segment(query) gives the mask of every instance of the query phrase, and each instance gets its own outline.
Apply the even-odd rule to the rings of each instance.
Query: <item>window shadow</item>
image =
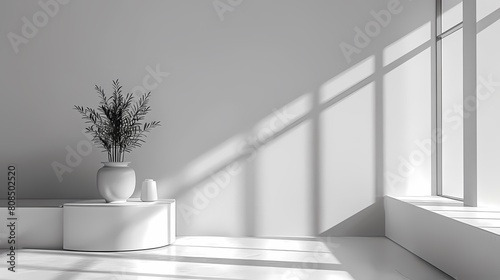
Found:
[[[478,34],[487,28],[492,25],[500,19],[500,8],[499,8],[482,19],[478,22],[477,23],[477,32]]]
[[[323,186],[321,182],[322,172],[322,158],[325,152],[321,149],[322,135],[321,118],[323,113],[330,108],[337,106],[370,84],[374,85],[373,123],[375,160],[372,165],[375,170],[373,180],[374,184],[372,198],[374,204],[377,197],[381,197],[385,193],[384,184],[384,76],[390,73],[424,52],[429,50],[434,46],[431,39],[416,46],[384,66],[383,61],[383,51],[375,53],[373,73],[361,80],[355,82],[332,97],[325,99],[321,94],[321,88],[309,95],[312,105],[309,110],[270,134],[262,141],[255,143],[247,142],[249,138],[255,137],[253,130],[245,136],[234,136],[243,139],[244,147],[234,154],[229,156],[218,164],[209,168],[200,176],[194,179],[187,185],[177,189],[171,195],[176,198],[189,197],[193,189],[201,184],[210,180],[216,174],[223,171],[229,166],[237,162],[241,162],[246,164],[244,172],[245,181],[244,185],[245,197],[243,206],[245,215],[245,236],[259,236],[258,228],[259,218],[254,210],[259,207],[258,203],[259,189],[257,185],[259,176],[258,171],[258,164],[255,160],[261,150],[277,140],[287,136],[290,132],[306,122],[311,122],[310,148],[309,146],[311,167],[309,195],[310,215],[310,230],[312,237],[325,231],[321,225],[325,215],[325,211],[321,209],[321,199],[324,194]],[[364,205],[370,209],[379,209],[377,205]],[[377,229],[378,234],[382,233]]]

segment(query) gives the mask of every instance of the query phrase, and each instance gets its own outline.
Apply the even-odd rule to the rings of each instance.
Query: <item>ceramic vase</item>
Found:
[[[134,192],[136,184],[136,179],[135,172],[132,168],[128,166],[129,162],[102,162],[104,166],[99,169],[97,173],[97,187],[100,194],[108,203],[124,203],[131,197]]]
[[[141,200],[145,202],[150,202],[158,200],[156,183],[154,180],[150,179],[145,179],[145,180],[142,184],[141,196]]]

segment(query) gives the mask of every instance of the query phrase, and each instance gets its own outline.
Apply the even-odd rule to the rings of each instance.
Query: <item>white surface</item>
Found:
[[[16,206],[19,207],[24,207],[28,208],[30,207],[34,208],[47,207],[62,207],[63,203],[68,203],[78,201],[78,199],[17,199],[16,202]],[[1,201],[0,199],[0,207],[6,207],[8,202],[6,199],[2,199]]]
[[[48,207],[33,206],[29,207],[20,207],[16,209],[16,248],[43,249],[62,249],[63,231],[63,210],[59,207]],[[0,220],[3,221],[0,231],[0,248],[6,248],[13,244],[7,244],[8,232],[6,227],[8,214],[7,209],[2,207],[0,210]],[[37,205],[33,200],[30,205]],[[55,203],[45,202],[46,205]]]
[[[254,223],[256,236],[313,236],[317,234],[316,229],[312,228],[311,221],[313,206],[311,202],[312,193],[310,184],[312,174],[310,157],[308,157],[311,145],[310,133],[312,128],[309,121],[294,128],[274,141],[263,147],[258,153],[255,162],[255,194],[256,198]],[[280,206],[276,207],[278,202]]]
[[[17,226],[16,230],[17,244],[17,248],[42,249],[62,249],[62,234],[63,230],[62,221],[63,220],[62,205],[65,203],[76,201],[72,199],[18,199],[16,202],[17,210],[16,208]],[[0,229],[0,248],[6,248],[8,235],[7,228],[2,226]],[[6,208],[7,204],[7,200],[0,200],[0,219],[5,222],[8,216],[8,212]]]
[[[500,7],[500,1],[494,0],[477,0],[478,21],[477,50],[478,96],[479,97],[477,115],[478,169],[478,206],[500,205],[500,189],[499,185],[500,179],[500,151],[499,147],[500,139],[500,130],[496,129],[500,118],[500,70],[500,51],[500,41],[497,36],[500,32],[500,21],[498,21],[498,10]]]
[[[15,280],[35,279],[40,280],[68,279],[75,280],[103,279],[110,280],[151,280],[155,279],[224,280],[248,279],[257,280],[403,280],[413,279],[438,280],[452,280],[432,266],[385,238],[333,238],[324,240],[306,239],[229,238],[225,237],[181,237],[171,246],[150,250],[129,252],[111,253],[29,250],[17,251],[21,262],[17,273],[7,274],[6,263],[0,262],[0,277]]]
[[[430,150],[431,136],[431,93],[433,88],[431,73],[432,66],[430,44],[428,49],[414,54],[410,58],[383,77],[384,105],[384,194],[397,195],[431,195],[431,154]],[[427,42],[421,42],[420,38],[409,38],[408,44],[412,46],[414,50]],[[423,1],[432,6],[426,7],[432,12],[434,1]]]
[[[385,197],[386,223],[386,236],[410,251],[457,279],[500,279],[500,268],[497,263],[500,256],[500,237],[498,229],[491,226],[499,226],[494,217],[500,209],[492,209],[468,207],[464,207],[463,203],[439,197],[419,197],[401,198]],[[488,215],[491,220],[485,219]]]
[[[500,2],[496,0],[479,0],[481,1],[477,1],[477,14],[476,18],[479,23],[482,19],[483,19],[489,15],[490,15],[496,10],[500,8]],[[494,41],[492,37],[491,39],[492,43]],[[494,46],[489,46],[492,47]]]
[[[118,251],[147,249],[165,246],[175,241],[175,200],[161,200],[153,202],[147,202],[135,201],[118,204],[113,204],[96,201],[87,201],[64,204],[63,243],[63,248],[69,250],[96,251]]]
[[[376,187],[375,168],[375,131],[374,127],[375,105],[375,84],[371,83],[339,103],[323,111],[320,117],[321,130],[320,141],[322,154],[320,158],[321,162],[320,201],[322,216],[314,218],[320,219],[320,234],[344,221],[375,202]],[[339,130],[345,133],[338,134]],[[349,145],[354,142],[357,145]]]

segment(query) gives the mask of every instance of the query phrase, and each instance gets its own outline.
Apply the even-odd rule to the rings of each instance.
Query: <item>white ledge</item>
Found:
[[[456,279],[500,279],[500,267],[497,262],[500,257],[500,209],[496,208],[468,207],[464,206],[462,202],[441,197],[396,197],[386,196],[384,200],[386,223],[386,236],[400,245],[443,271]]]
[[[82,200],[74,199],[17,199],[15,214],[17,218],[16,239],[17,248],[36,249],[51,249],[58,250],[63,249],[63,205],[77,205]],[[7,221],[7,217],[11,217],[6,209],[8,202],[6,199],[0,199],[0,221]],[[0,249],[9,248],[8,237],[9,231],[0,229]],[[162,200],[158,202],[130,202],[126,204],[114,205],[112,207],[116,206],[121,207],[135,204],[145,206],[163,202],[171,203],[176,200]],[[170,235],[174,237],[175,233]],[[139,199],[131,199],[137,201]]]
[[[396,197],[388,196],[388,197],[399,200],[443,216],[476,228],[500,235],[500,208],[472,207],[464,206],[463,202],[442,197],[433,196],[429,197]]]
[[[16,208],[24,208],[31,207],[35,208],[44,207],[62,207],[62,205],[66,203],[78,201],[78,199],[17,199],[16,202]],[[7,199],[0,199],[0,207],[5,207],[9,204]]]

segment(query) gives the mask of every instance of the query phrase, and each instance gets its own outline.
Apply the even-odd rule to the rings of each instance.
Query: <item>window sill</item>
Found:
[[[500,257],[500,209],[463,206],[463,202],[442,197],[397,197],[385,196],[384,201],[386,225],[386,236],[411,252],[435,266],[456,279],[500,279],[500,267],[497,262]]]
[[[399,200],[428,211],[454,220],[476,228],[500,235],[500,208],[472,207],[464,206],[463,202],[456,200],[438,196],[418,197],[395,197],[387,196],[391,198]]]

